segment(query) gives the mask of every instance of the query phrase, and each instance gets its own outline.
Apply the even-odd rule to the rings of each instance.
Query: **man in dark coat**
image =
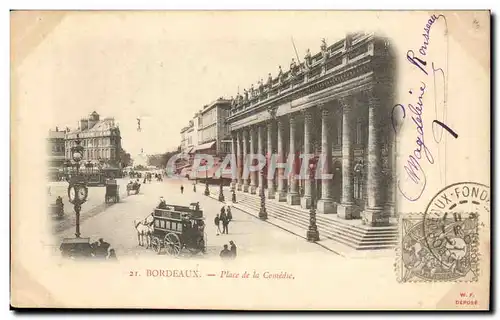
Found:
[[[229,242],[231,247],[230,248],[231,255],[232,259],[235,259],[237,255],[237,248],[233,241],[232,240]]]
[[[231,258],[231,252],[232,251],[228,250],[228,245],[226,244],[224,244],[224,248],[223,249],[220,253],[220,257],[225,260]]]
[[[221,207],[220,221],[222,222],[223,227],[222,234],[226,233],[226,234],[228,233],[227,228],[229,222],[225,211],[225,206]]]
[[[160,209],[166,209],[167,207],[167,205],[163,197],[160,197],[160,202],[157,208]]]
[[[181,194],[183,194],[184,189],[183,185],[181,185],[180,190],[181,190]]]

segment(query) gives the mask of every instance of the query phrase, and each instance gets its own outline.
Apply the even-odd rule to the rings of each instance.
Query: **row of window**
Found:
[[[217,135],[217,128],[215,125],[208,128],[206,128],[202,130],[198,133],[199,135],[198,137],[199,141],[203,142],[204,141],[212,140],[216,139]]]
[[[107,138],[86,139],[82,139],[81,144],[81,146],[86,147],[91,147],[108,146],[112,144],[115,140],[109,137],[105,137]],[[73,140],[69,141],[65,141],[66,148],[70,148],[76,146],[76,142]]]
[[[51,149],[52,153],[61,153],[65,151],[65,149],[64,145],[58,144],[54,144],[56,145],[52,145]]]
[[[207,112],[201,117],[199,117],[199,127],[206,126],[217,122],[217,108],[213,108],[213,109]]]
[[[87,149],[89,150],[84,150],[83,157],[84,160],[96,160],[99,159],[97,158],[114,160],[115,158],[115,150],[113,149]],[[70,150],[66,150],[66,158],[69,159],[71,158],[71,152]]]
[[[160,219],[156,219],[155,222],[155,227],[159,228],[164,229],[182,232],[182,222],[168,221]]]

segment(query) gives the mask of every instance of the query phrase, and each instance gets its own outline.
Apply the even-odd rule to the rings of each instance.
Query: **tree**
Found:
[[[120,161],[122,165],[122,168],[132,165],[132,161],[130,153],[128,153],[122,148],[119,155]]]
[[[165,168],[167,165],[170,158],[179,153],[176,151],[170,151],[172,152],[167,152],[160,154],[148,155],[148,165],[155,166],[161,168]]]

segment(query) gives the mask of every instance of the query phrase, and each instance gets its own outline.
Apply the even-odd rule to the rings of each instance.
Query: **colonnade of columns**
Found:
[[[385,187],[382,174],[382,149],[381,124],[379,119],[380,101],[375,95],[369,94],[368,106],[359,104],[363,103],[354,96],[340,99],[338,104],[341,108],[342,124],[342,184],[340,202],[336,203],[333,196],[332,179],[321,179],[321,192],[314,196],[318,213],[337,213],[340,218],[349,219],[363,218],[364,223],[372,225],[383,225],[388,224],[389,218],[382,190]],[[264,178],[261,172],[245,172],[251,163],[243,164],[249,153],[257,153],[266,156],[269,164],[270,155],[277,155],[279,164],[287,161],[285,146],[288,146],[288,156],[293,157],[293,161],[300,161],[296,156],[299,137],[297,137],[298,128],[297,113],[270,119],[266,122],[240,129],[232,132],[233,138],[232,148],[236,155],[238,168],[236,177],[233,181],[233,186],[245,192],[255,193],[264,187]],[[313,111],[318,108],[321,119],[321,168],[315,168],[325,174],[332,174],[332,141],[331,132],[333,109],[330,103],[303,110],[303,154],[314,154],[312,145],[313,133]],[[273,199],[293,205],[299,205],[303,208],[310,208],[313,197],[313,182],[308,173],[304,178],[302,197],[299,191],[299,180],[292,175],[285,175],[285,168],[277,168],[275,175],[267,176],[267,198]],[[360,213],[360,208],[355,204],[354,189],[354,137],[355,119],[353,110],[358,107],[368,113],[368,135],[365,160],[367,196],[364,211]],[[287,123],[289,130],[288,141],[285,140]],[[264,147],[264,137],[267,132],[267,143]],[[296,166],[292,166],[292,172],[299,173],[295,171]],[[273,189],[277,179],[277,190]]]

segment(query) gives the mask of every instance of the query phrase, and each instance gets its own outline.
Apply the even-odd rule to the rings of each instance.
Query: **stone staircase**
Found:
[[[348,246],[356,250],[366,250],[389,249],[394,248],[397,243],[398,230],[396,225],[380,227],[374,227],[362,225],[360,220],[348,221],[339,218],[335,215],[316,214],[317,226],[321,236],[327,238]],[[300,208],[295,208],[289,205],[272,200],[266,200],[266,207],[268,216],[285,222],[305,230],[307,230],[309,225],[309,212]],[[237,204],[258,212],[260,208],[260,197],[253,195],[237,192]],[[231,199],[226,197],[227,200]]]

